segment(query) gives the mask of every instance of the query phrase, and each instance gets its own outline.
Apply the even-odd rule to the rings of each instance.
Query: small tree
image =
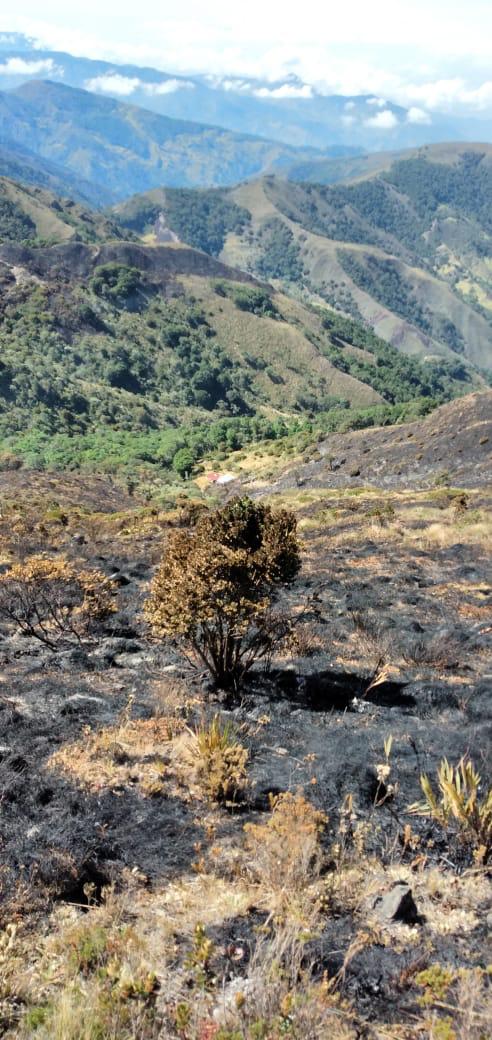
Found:
[[[184,479],[192,472],[195,460],[194,456],[190,449],[185,447],[179,449],[175,454],[172,461],[172,467],[179,476]]]
[[[199,518],[193,531],[171,531],[164,558],[154,580],[145,608],[146,616],[156,634],[176,638],[208,668],[218,686],[236,690],[255,661],[269,656],[287,630],[287,619],[272,609],[279,588],[292,582],[299,571],[300,559],[295,517],[287,511],[276,511],[245,498],[237,498],[223,508]]]

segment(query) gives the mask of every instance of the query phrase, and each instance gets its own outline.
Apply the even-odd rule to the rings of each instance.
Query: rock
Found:
[[[214,1010],[213,1015],[214,1020],[221,1025],[226,1026],[233,1024],[236,1018],[237,1009],[254,996],[254,985],[253,980],[239,977],[232,980],[225,986],[222,993],[220,1002]]]
[[[418,910],[413,896],[412,891],[406,882],[396,882],[392,888],[382,896],[377,897],[373,905],[380,919],[384,921],[398,921],[410,925],[417,923],[419,919]]]
[[[145,653],[123,652],[114,656],[113,661],[114,666],[121,668],[138,669],[147,664],[154,664],[156,661],[156,655],[151,651]]]
[[[98,696],[79,693],[69,696],[66,700],[65,704],[79,705],[81,706],[93,704],[104,704],[104,699]]]
[[[131,583],[131,579],[123,573],[119,571],[115,571],[109,575],[109,580],[117,586],[121,587],[129,585]]]
[[[86,544],[86,540],[85,535],[79,532],[77,532],[73,534],[72,539],[73,542],[78,545],[82,545]]]

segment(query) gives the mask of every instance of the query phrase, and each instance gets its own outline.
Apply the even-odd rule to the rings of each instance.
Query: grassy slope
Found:
[[[121,230],[114,221],[100,213],[68,199],[60,199],[47,190],[40,187],[24,185],[5,177],[0,177],[0,202],[6,200],[19,213],[26,216],[35,226],[32,235],[27,236],[29,240],[53,243],[64,243],[72,240],[85,241],[101,241],[123,237]],[[0,242],[10,239],[0,217]]]
[[[290,177],[294,180],[308,181],[326,184],[333,184],[342,181],[351,181],[373,176],[389,170],[393,162],[420,157],[436,162],[454,165],[459,161],[460,154],[464,151],[480,151],[492,156],[492,143],[474,143],[444,142],[419,147],[395,151],[373,152],[358,156],[352,156],[329,159],[317,159],[293,166],[290,171]]]
[[[255,316],[236,307],[232,300],[217,296],[210,281],[194,278],[187,278],[183,281],[187,289],[205,309],[220,342],[227,344],[228,354],[244,362],[245,347],[250,355],[266,362],[281,382],[274,384],[265,370],[254,373],[254,385],[275,410],[287,414],[294,408],[297,394],[306,390],[315,394],[319,393],[321,381],[325,381],[327,394],[348,399],[353,407],[367,407],[382,401],[381,396],[371,387],[336,369],[306,337],[306,331],[321,333],[321,319],[302,305],[280,293],[274,293],[273,300],[283,320]]]
[[[453,322],[463,340],[464,356],[479,367],[491,367],[492,331],[485,315],[492,302],[490,262],[458,243],[438,246],[427,267],[407,249],[389,240],[387,247],[357,242],[344,242],[306,229],[302,215],[292,202],[292,193],[303,189],[295,189],[285,182],[268,180],[261,183],[242,185],[233,192],[234,201],[252,212],[254,240],[230,234],[221,256],[227,261],[254,270],[258,262],[258,234],[265,222],[273,218],[280,219],[290,228],[300,248],[300,255],[310,289],[321,299],[347,309],[347,294],[352,308],[386,340],[404,351],[422,356],[433,354],[451,357],[453,352],[438,330],[431,334],[381,302],[356,283],[340,262],[342,250],[361,255],[363,264],[367,256],[373,256],[394,265],[406,286],[430,312],[436,321],[446,318]],[[478,309],[472,304],[476,295],[485,307]],[[446,227],[441,230],[441,240],[445,243]],[[284,215],[289,201],[288,211],[296,220]]]
[[[300,247],[302,261],[310,286],[310,296],[320,304],[324,303],[328,292],[331,303],[332,296],[330,290],[333,283],[338,287],[345,285],[363,320],[369,323],[377,334],[395,346],[417,356],[436,354],[449,357],[451,352],[443,343],[432,341],[417,328],[393,313],[355,284],[341,267],[338,251],[349,248],[364,255],[368,253],[382,258],[386,256],[381,249],[353,244],[348,246],[306,230],[281,214],[267,195],[262,182],[240,186],[234,193],[235,202],[253,211],[253,229],[258,233],[265,221],[279,217],[288,225]],[[465,322],[469,334],[474,334],[472,341],[473,360],[482,361],[481,344],[488,331],[482,320],[453,296],[446,285],[421,270],[412,269],[404,263],[400,265],[411,282],[418,285],[420,291],[430,296],[439,309],[447,311],[451,307],[458,321]],[[228,236],[222,255],[226,262],[254,270],[260,254],[257,248],[241,237],[233,234]]]
[[[223,221],[221,257],[228,263],[267,278],[294,295],[329,304],[367,322],[383,338],[408,354],[464,359],[481,369],[491,367],[492,245],[486,201],[492,163],[492,146],[438,145],[423,149],[347,160],[347,170],[359,179],[334,188],[292,182],[269,176],[216,194],[215,200],[197,192],[188,215],[180,194],[157,190],[121,203],[114,215],[150,242],[167,225],[182,240],[211,252],[217,240],[217,207],[234,204],[236,216],[249,213],[241,226],[233,216]],[[283,264],[287,244],[279,240],[269,257],[267,240],[272,221],[289,237],[298,262]],[[346,160],[335,160],[341,177]],[[366,277],[371,264],[375,271],[372,281]],[[383,284],[388,274],[391,288]]]

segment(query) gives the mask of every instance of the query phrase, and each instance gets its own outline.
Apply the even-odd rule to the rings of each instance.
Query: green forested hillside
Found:
[[[424,409],[474,386],[466,369],[441,362],[429,366],[403,356],[358,324],[294,301],[200,253],[180,245],[147,246],[114,241],[95,245],[74,241],[51,247],[5,243],[0,248],[0,434],[5,465],[16,457],[38,464],[122,466],[130,458],[142,465],[171,466],[177,450],[190,445],[196,457],[217,443],[235,445],[315,423],[324,428],[349,422],[374,422],[416,404]]]
[[[158,188],[143,195],[134,197],[113,208],[114,215],[123,228],[159,240],[167,228],[176,234],[180,240],[213,256],[218,256],[223,248],[227,234],[231,232],[242,233],[250,222],[250,215],[248,211],[234,203],[226,189],[191,190],[184,188]],[[163,213],[166,220],[160,220]]]
[[[195,193],[193,206],[183,206],[183,216],[178,220],[176,202],[168,192],[153,201],[152,228],[163,224],[183,240],[215,253],[223,239],[222,259],[268,280],[274,279],[298,297],[327,304],[371,326],[382,338],[408,354],[462,359],[484,372],[492,370],[492,240],[490,200],[492,196],[492,145],[429,147],[376,169],[375,173],[352,182],[332,185],[297,183],[271,176],[218,193],[214,209],[206,193]],[[148,221],[132,222],[132,214],[147,212],[149,195],[121,205],[116,217],[141,233],[152,229]],[[229,214],[220,224],[220,234],[216,234],[216,211]]]
[[[39,246],[68,241],[93,242],[128,237],[128,232],[124,232],[113,218],[67,198],[59,198],[51,192],[39,187],[23,185],[4,177],[0,177],[0,242],[15,242]]]

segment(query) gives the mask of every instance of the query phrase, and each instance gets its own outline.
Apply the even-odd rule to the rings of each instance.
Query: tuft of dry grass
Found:
[[[107,727],[95,732],[86,726],[83,739],[63,746],[51,756],[47,764],[49,769],[58,770],[75,778],[88,790],[96,792],[106,787],[112,789],[137,782],[141,795],[162,794],[165,779],[169,777],[168,763],[171,745],[176,736],[185,730],[186,722],[175,717],[164,716],[145,720],[124,720],[112,727]]]

